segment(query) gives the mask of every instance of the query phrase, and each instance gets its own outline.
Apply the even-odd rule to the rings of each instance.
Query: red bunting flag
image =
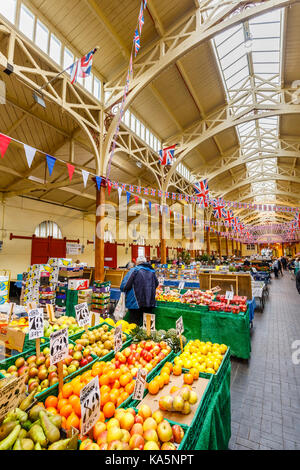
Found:
[[[0,135],[0,153],[2,158],[3,158],[5,154],[9,144],[11,140],[11,138],[5,135],[1,134]]]
[[[138,201],[139,199],[137,195],[134,195],[135,203],[138,204]]]
[[[73,165],[69,163],[67,163],[68,172],[70,181],[72,180],[73,174],[75,169],[74,165]]]
[[[107,188],[108,194],[109,196],[112,188],[112,182],[109,180],[107,180]]]

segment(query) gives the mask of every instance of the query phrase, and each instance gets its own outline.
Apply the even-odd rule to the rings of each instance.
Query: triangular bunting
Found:
[[[85,170],[80,170],[82,171],[82,175],[84,187],[86,187],[89,175],[89,172]]]
[[[36,152],[36,149],[28,145],[24,144],[24,148],[27,161],[28,165],[29,169],[30,168]]]
[[[149,209],[151,213],[152,204],[151,201],[148,201]]]
[[[139,199],[137,195],[134,195],[135,203],[138,204],[138,201]]]
[[[162,216],[163,207],[164,206],[160,205],[160,210]]]
[[[110,180],[107,180],[107,187],[108,195],[110,195],[111,189],[112,188],[112,184]]]
[[[142,199],[142,208],[144,211],[145,207],[145,201],[146,200]]]
[[[11,140],[11,138],[5,135],[1,134],[0,135],[0,153],[2,158],[3,158],[5,154],[9,144]]]
[[[67,163],[68,172],[70,181],[72,180],[73,174],[75,169],[74,165],[73,165],[69,163]]]
[[[120,200],[122,192],[122,188],[119,187],[118,189],[119,199]]]
[[[131,193],[127,191],[126,193],[127,197],[127,204],[129,204],[131,194],[129,194]]]
[[[96,176],[96,180],[98,191],[100,191],[102,179],[102,177]]]
[[[53,169],[56,159],[56,158],[49,155],[46,155],[46,158],[48,167],[49,175],[51,176]]]

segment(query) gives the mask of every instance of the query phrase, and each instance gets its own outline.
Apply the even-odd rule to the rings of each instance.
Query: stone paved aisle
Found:
[[[278,280],[273,279],[270,288],[270,294],[263,313],[255,312],[254,327],[252,331],[252,346],[251,359],[247,362],[232,358],[231,393],[232,428],[232,435],[229,446],[230,449],[256,450],[261,449],[300,449],[300,363],[296,366],[292,361],[292,343],[296,340],[300,341],[300,298],[290,274],[286,270],[283,277]],[[297,356],[300,362],[300,347],[298,346],[299,352]]]

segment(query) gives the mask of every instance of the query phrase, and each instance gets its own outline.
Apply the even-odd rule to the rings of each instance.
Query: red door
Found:
[[[111,243],[107,242],[106,244],[105,242],[104,255],[104,263],[105,267],[110,267],[108,268],[116,269],[117,267],[117,244],[115,243]]]
[[[47,264],[49,257],[60,258],[66,258],[66,239],[53,239],[52,237],[44,238],[34,237],[32,240],[31,261],[31,264]]]
[[[145,256],[148,262],[149,260],[150,262],[150,246],[145,246]]]
[[[138,245],[132,245],[131,249],[132,248],[131,252],[132,250],[132,261],[135,262],[138,257]]]

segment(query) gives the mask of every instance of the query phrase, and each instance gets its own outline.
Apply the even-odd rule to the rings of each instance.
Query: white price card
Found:
[[[182,315],[176,322],[176,331],[178,336],[182,334],[184,331],[184,327]]]
[[[77,322],[80,327],[83,327],[87,325],[90,325],[90,313],[88,308],[88,304],[86,302],[74,306],[75,309],[76,319]]]
[[[35,309],[29,310],[28,314],[29,328],[29,340],[32,340],[40,338],[44,336],[44,315],[43,310],[42,308],[39,308]]]
[[[170,287],[168,286],[166,286],[164,290],[164,293],[168,294],[169,292],[170,294]]]
[[[144,396],[145,384],[146,384],[147,370],[145,369],[139,369],[137,373],[135,386],[133,394],[133,399],[136,400],[142,400]]]
[[[234,292],[232,291],[226,291],[225,297],[227,301],[228,299],[229,301],[233,299],[234,296]]]
[[[180,281],[179,284],[178,288],[179,286],[179,290],[180,290],[184,289],[185,283],[185,281]]]
[[[119,326],[115,328],[114,335],[114,352],[118,352],[121,348],[123,344],[122,339],[122,328],[123,327]]]
[[[147,330],[147,316],[151,317],[150,318],[150,332],[155,331],[155,314],[144,313],[143,316],[143,329]]]
[[[87,385],[83,387],[80,391],[81,416],[82,422],[81,435],[85,436],[89,431],[97,422],[100,416],[100,400],[99,379],[97,375],[95,378],[90,381]]]
[[[159,277],[158,279],[159,285],[163,286],[164,284],[164,278],[163,277]]]
[[[68,329],[66,328],[55,332],[50,335],[50,366],[54,365],[67,357],[69,352],[68,335]]]

